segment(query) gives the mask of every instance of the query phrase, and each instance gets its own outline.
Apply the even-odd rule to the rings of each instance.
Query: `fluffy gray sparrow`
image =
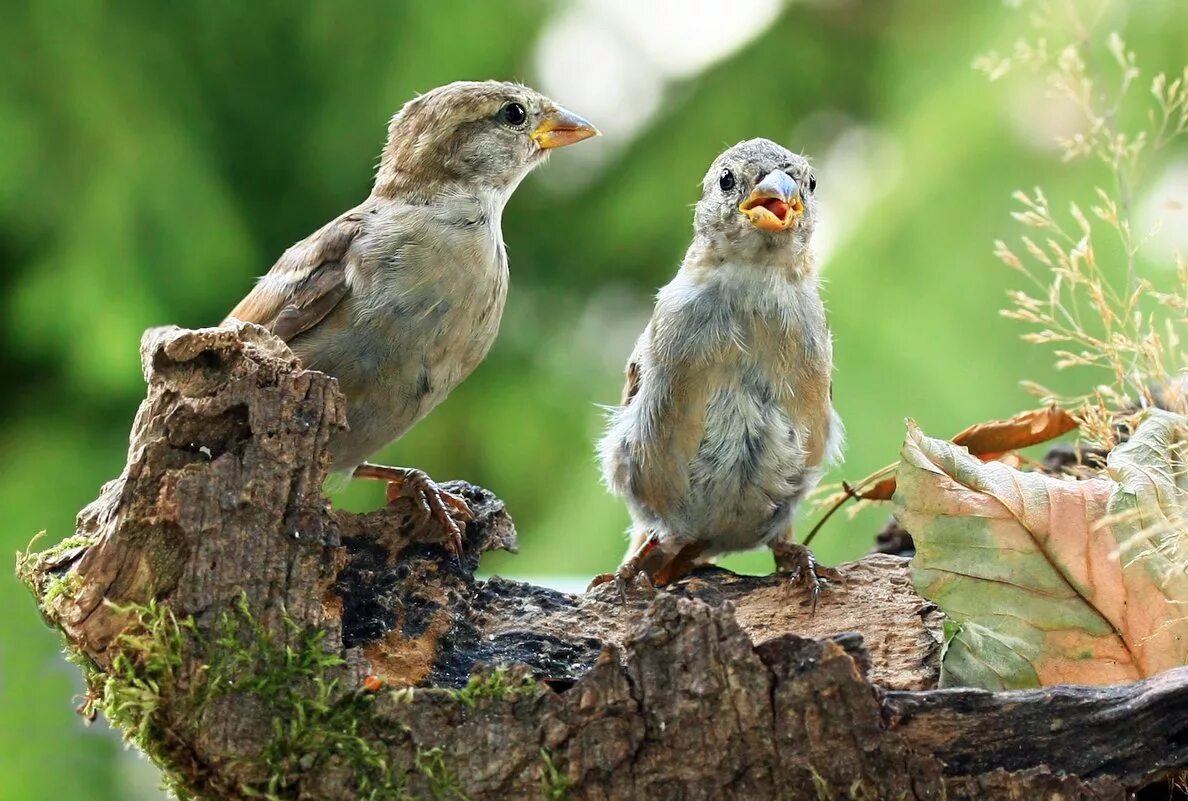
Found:
[[[635,545],[616,575],[621,586],[640,572],[659,585],[677,579],[699,558],[766,545],[773,549],[778,570],[792,572],[808,585],[815,605],[821,576],[837,577],[835,572],[817,565],[808,549],[792,541],[796,505],[819,481],[824,465],[839,453],[843,429],[831,403],[832,346],[809,242],[815,224],[815,180],[807,160],[766,139],[754,139],[737,144],[720,155],[706,174],[694,217],[694,239],[674,280],[659,291],[653,315],[629,359],[625,393],[599,446],[605,481],[628,504],[632,519]]]
[[[370,197],[289,249],[227,318],[261,324],[287,342],[304,366],[334,376],[347,400],[349,429],[334,436],[329,446],[336,471],[389,481],[389,499],[408,490],[447,531],[452,549],[460,550],[460,529],[448,512],[469,516],[466,502],[441,490],[420,470],[366,464],[367,457],[402,436],[465,379],[488,353],[496,336],[507,292],[508,266],[501,230],[501,212],[515,188],[549,151],[598,134],[594,126],[535,91],[519,84],[489,81],[451,83],[410,100],[392,120]]]

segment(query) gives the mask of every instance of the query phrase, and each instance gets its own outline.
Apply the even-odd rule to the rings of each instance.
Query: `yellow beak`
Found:
[[[797,181],[781,170],[773,170],[759,183],[739,207],[740,212],[747,216],[753,225],[763,231],[776,232],[787,230],[805,212]]]
[[[600,134],[599,131],[587,120],[561,107],[556,107],[543,118],[537,128],[532,132],[531,137],[538,145],[543,150],[566,146]]]

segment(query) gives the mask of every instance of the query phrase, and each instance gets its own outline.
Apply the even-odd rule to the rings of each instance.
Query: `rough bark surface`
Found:
[[[478,515],[467,527],[462,559],[449,557],[437,533],[404,501],[363,516],[330,509],[320,490],[328,469],[326,441],[345,421],[342,399],[329,377],[300,369],[285,346],[258,327],[149,331],[141,348],[149,394],[136,417],[125,469],[78,518],[82,543],[40,559],[26,573],[47,617],[87,661],[94,690],[106,676],[131,676],[157,694],[145,708],[141,734],[184,792],[210,799],[240,799],[263,793],[279,798],[656,799],[1117,799],[1188,764],[1188,668],[1125,687],[1012,693],[935,690],[941,616],[912,591],[905,558],[877,554],[841,568],[847,584],[828,591],[815,615],[785,580],[704,568],[660,595],[632,592],[624,604],[610,584],[580,596],[474,574],[483,550],[515,547],[514,527],[501,502],[486,491],[458,481],[447,486],[468,498]],[[318,649],[337,658],[285,688],[287,701],[308,694],[319,731],[277,713],[275,682],[251,679],[252,664],[240,662],[219,687],[210,661],[219,644],[266,640],[292,663],[316,631]],[[184,622],[168,669],[130,651],[141,608],[153,601]],[[228,614],[240,614],[253,625],[227,634]],[[507,674],[490,672],[495,665],[520,665]]]

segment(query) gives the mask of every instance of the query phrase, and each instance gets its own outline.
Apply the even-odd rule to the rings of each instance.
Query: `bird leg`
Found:
[[[587,591],[612,581],[616,584],[621,600],[626,604],[628,584],[640,573],[640,563],[659,546],[659,539],[649,532],[633,553],[628,556],[615,572],[598,574],[593,578],[588,586]],[[644,577],[648,578],[645,572]]]
[[[656,586],[664,586],[678,580],[691,572],[693,568],[703,563],[698,561],[708,547],[707,543],[695,541],[684,545],[681,550],[657,571],[652,578],[653,582]]]
[[[599,574],[591,582],[587,590],[611,581],[615,582],[622,600],[626,602],[627,591],[633,582],[653,592],[657,586],[664,586],[682,577],[690,571],[707,546],[703,543],[696,542],[685,544],[673,555],[671,542],[663,542],[654,534],[649,532],[636,549],[614,573]]]
[[[462,531],[451,512],[464,522],[474,520],[474,515],[465,499],[441,489],[424,471],[414,468],[405,468],[363,463],[354,470],[352,477],[387,481],[386,494],[388,502],[392,503],[402,497],[411,497],[428,519],[434,520],[445,531],[447,548],[459,559],[462,553]]]
[[[844,584],[844,578],[837,570],[819,564],[810,549],[806,546],[798,543],[782,540],[774,543],[771,547],[776,566],[777,573],[790,574],[790,585],[802,584],[808,589],[812,612],[815,613],[823,580],[835,581]]]

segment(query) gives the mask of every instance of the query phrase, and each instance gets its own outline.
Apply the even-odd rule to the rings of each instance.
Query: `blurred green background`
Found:
[[[991,241],[1017,233],[1007,214],[1012,190],[1042,183],[1058,209],[1105,178],[1098,166],[1061,166],[1051,138],[1076,126],[1069,108],[1049,100],[1041,80],[1020,75],[993,85],[969,67],[975,55],[993,47],[1007,51],[1027,20],[1012,4],[903,0],[847,2],[487,2],[185,3],[3,0],[0,16],[0,243],[4,392],[0,397],[0,540],[10,555],[43,528],[50,543],[70,533],[75,513],[122,467],[130,422],[143,391],[136,342],[149,325],[214,325],[287,246],[366,196],[388,117],[412,94],[458,78],[524,79],[599,124],[606,136],[558,154],[520,188],[503,219],[513,278],[500,340],[478,372],[384,459],[483,484],[505,498],[520,530],[521,554],[490,556],[485,570],[572,586],[615,565],[625,545],[626,512],[601,486],[592,450],[602,420],[595,404],[617,401],[625,359],[650,310],[652,292],[671,277],[686,246],[700,177],[718,151],[743,138],[765,135],[811,155],[817,166],[824,217],[818,238],[838,356],[834,398],[849,431],[846,464],[832,476],[856,479],[895,459],[907,415],[938,435],[1030,406],[1017,380],[1051,378],[1048,354],[1018,342],[1018,326],[996,315],[1016,277],[991,258]],[[155,775],[101,724],[85,729],[70,703],[80,684],[19,584],[0,580],[0,799],[159,799]],[[1188,7],[1182,0],[1109,5],[1101,30],[1123,29],[1147,73],[1181,68]],[[848,522],[841,515],[817,538],[817,553],[828,563],[866,552],[886,512],[874,510]],[[1184,151],[1170,155],[1153,185],[1183,190],[1188,178]],[[335,502],[364,509],[383,502],[379,486],[354,486]],[[757,553],[726,560],[736,570],[768,571],[769,556]]]

